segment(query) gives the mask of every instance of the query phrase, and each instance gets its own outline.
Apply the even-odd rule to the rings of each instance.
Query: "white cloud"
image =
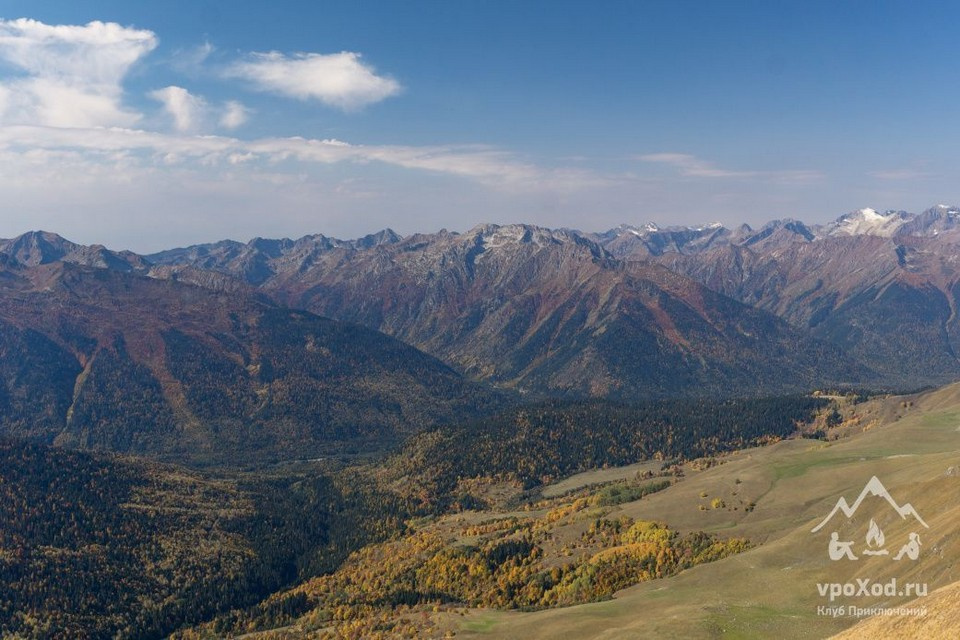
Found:
[[[881,170],[868,173],[869,176],[883,180],[897,181],[904,180],[913,180],[930,176],[929,173],[913,169],[891,169],[889,170]]]
[[[351,110],[381,101],[400,92],[401,85],[392,78],[377,75],[373,68],[363,63],[360,54],[352,52],[344,52],[326,55],[311,53],[296,54],[290,58],[279,52],[253,53],[248,60],[236,63],[227,70],[227,76],[245,79],[257,89],[303,100],[315,99],[327,105],[346,110]]]
[[[819,171],[802,170],[763,171],[755,170],[731,170],[720,168],[712,163],[701,159],[693,155],[680,153],[657,153],[638,156],[638,160],[645,162],[666,165],[676,168],[681,176],[697,178],[730,178],[770,180],[782,183],[803,183],[818,180],[823,177]]]
[[[249,110],[244,105],[237,101],[227,101],[220,110],[215,110],[203,97],[190,93],[187,89],[175,86],[168,87],[150,92],[148,95],[162,104],[165,111],[170,115],[173,120],[175,130],[181,133],[194,132],[203,128],[212,117],[216,115],[215,111],[219,111],[218,123],[223,128],[232,130],[238,128],[248,120]]]
[[[204,43],[188,49],[178,49],[173,55],[170,61],[171,66],[178,71],[191,77],[199,74],[203,69],[204,65],[216,49],[211,43],[205,41]]]
[[[168,86],[168,87],[150,92],[149,96],[162,103],[165,111],[173,118],[175,129],[180,132],[186,132],[198,128],[207,110],[206,101],[201,97],[193,95],[184,88],[176,86]]]
[[[225,105],[219,121],[221,127],[231,130],[235,129],[246,123],[249,117],[250,110],[238,101],[228,101]]]
[[[118,128],[85,129],[81,128],[54,128],[30,126],[0,127],[0,152],[23,153],[32,150],[87,152],[92,162],[107,154],[138,154],[144,162],[165,166],[194,162],[205,167],[255,161],[274,163],[289,161],[323,164],[351,163],[356,164],[379,163],[399,167],[467,178],[501,190],[537,191],[542,190],[574,191],[579,189],[613,184],[613,180],[584,170],[564,168],[546,168],[522,161],[508,152],[484,146],[472,145],[405,146],[399,145],[354,145],[336,139],[264,138],[247,141],[225,136],[172,135],[149,131]]]
[[[710,163],[702,160],[693,155],[678,153],[659,153],[639,156],[639,159],[645,162],[664,164],[676,167],[683,176],[700,177],[752,177],[758,174],[753,171],[730,171],[717,168]]]
[[[0,81],[7,99],[0,101],[0,122],[65,127],[130,126],[140,119],[141,115],[122,106],[122,80],[135,62],[155,48],[157,40],[153,32],[125,27],[114,23],[92,22],[86,25],[49,25],[30,19],[0,20],[0,59],[17,70],[22,75]]]

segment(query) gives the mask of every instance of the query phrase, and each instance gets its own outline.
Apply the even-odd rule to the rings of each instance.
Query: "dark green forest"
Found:
[[[815,412],[829,403],[825,399],[803,396],[717,401],[704,399],[670,400],[631,405],[600,401],[551,401],[507,411],[493,418],[415,435],[392,461],[393,476],[414,478],[424,500],[456,501],[455,489],[459,479],[486,476],[516,479],[529,488],[587,469],[624,465],[648,459],[694,459],[780,439],[796,432],[798,424],[810,420]]]
[[[159,638],[184,625],[199,623],[231,608],[252,605],[287,584],[334,570],[352,550],[390,535],[401,527],[405,510],[398,498],[362,487],[347,487],[324,475],[309,474],[280,477],[216,477],[133,460],[84,453],[0,440],[0,621],[0,635],[63,639],[126,638]]]

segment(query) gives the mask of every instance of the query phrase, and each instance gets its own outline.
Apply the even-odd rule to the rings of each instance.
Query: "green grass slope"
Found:
[[[857,406],[857,432],[838,441],[789,440],[767,447],[742,451],[728,457],[725,463],[694,474],[664,491],[624,505],[611,514],[665,521],[678,530],[703,530],[730,536],[745,536],[761,545],[747,552],[693,568],[674,577],[640,584],[620,592],[610,601],[532,612],[474,611],[460,621],[457,638],[663,638],[825,638],[856,624],[858,617],[818,615],[818,606],[832,604],[818,593],[817,583],[896,580],[927,584],[930,593],[957,580],[957,560],[960,549],[960,384],[919,396],[879,400]],[[861,555],[861,560],[832,562],[826,553],[830,530],[837,529],[844,539],[855,539],[873,517],[885,530],[892,556],[917,524],[891,516],[877,497],[868,497],[849,524],[840,517],[818,533],[810,533],[843,495],[851,504],[872,476],[878,476],[899,504],[911,503],[930,527],[919,528],[923,547],[918,560],[894,562],[891,557]],[[832,605],[895,606],[913,600],[913,596],[840,598]],[[723,500],[724,507],[711,507],[715,499]],[[858,554],[864,543],[861,536],[856,547]]]

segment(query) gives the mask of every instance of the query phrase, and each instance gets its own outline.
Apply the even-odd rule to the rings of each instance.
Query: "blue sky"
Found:
[[[759,224],[780,216],[820,223],[860,206],[919,210],[940,202],[960,203],[960,163],[955,156],[959,62],[953,37],[960,13],[946,3],[836,2],[472,2],[463,0],[424,2],[123,2],[0,2],[0,238],[43,227],[78,241],[144,251],[226,238],[297,236],[315,232],[349,238],[389,226],[402,233],[467,228],[481,222],[520,222],[601,230],[623,222]]]

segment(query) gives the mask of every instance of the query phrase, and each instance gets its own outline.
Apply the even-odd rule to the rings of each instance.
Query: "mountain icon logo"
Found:
[[[899,505],[875,475],[867,483],[852,505],[848,503],[845,497],[841,496],[832,510],[810,533],[815,533],[828,524],[838,512],[843,514],[847,519],[851,518],[868,496],[882,497],[904,521],[910,516],[926,528],[930,528],[910,503]],[[883,532],[872,517],[865,537],[866,547],[859,553],[869,556],[888,556],[890,552],[883,547],[886,540]],[[828,555],[832,561],[857,560],[859,556],[855,555],[853,550],[854,542],[850,540],[841,540],[837,531],[833,531],[828,546]],[[916,532],[910,532],[908,541],[901,548],[894,560],[899,560],[905,556],[914,561],[919,557],[921,544],[919,536]]]
[[[899,505],[876,476],[872,476],[851,506],[842,495],[827,517],[811,530],[811,533],[815,533],[825,526],[838,512],[842,512],[848,519],[854,515],[864,500],[869,496],[883,497],[903,520],[911,516],[926,528],[930,527],[921,517],[910,503]]]

